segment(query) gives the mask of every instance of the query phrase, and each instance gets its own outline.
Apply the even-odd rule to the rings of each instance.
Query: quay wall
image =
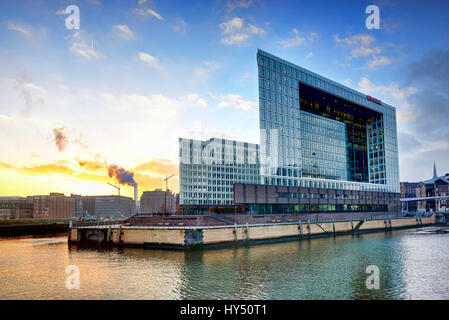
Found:
[[[175,248],[182,249],[194,247],[203,247],[219,245],[226,245],[255,243],[264,241],[304,239],[320,236],[328,236],[344,234],[355,234],[365,232],[387,231],[405,228],[412,228],[435,224],[436,218],[434,214],[432,217],[420,218],[392,218],[373,220],[360,220],[313,222],[307,221],[283,223],[212,226],[169,227],[157,226],[117,226],[111,227],[103,226],[95,228],[91,227],[72,227],[69,231],[69,243],[95,242],[99,244],[107,244],[121,246],[137,246],[163,248]]]

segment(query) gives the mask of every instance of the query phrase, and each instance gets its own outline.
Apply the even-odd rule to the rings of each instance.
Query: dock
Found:
[[[161,249],[185,249],[243,245],[281,241],[289,241],[309,239],[318,237],[351,234],[358,234],[368,232],[386,232],[399,229],[414,228],[436,224],[436,214],[428,217],[406,217],[368,216],[356,218],[316,220],[304,219],[303,215],[271,215],[211,216],[135,216],[120,224],[84,225],[69,225],[68,244],[85,244],[107,246],[156,248]]]

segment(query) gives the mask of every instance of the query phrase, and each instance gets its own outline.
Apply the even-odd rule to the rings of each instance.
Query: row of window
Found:
[[[385,192],[389,191],[387,187],[383,185],[378,185],[370,183],[366,183],[343,181],[334,181],[315,179],[285,179],[265,177],[264,180],[264,184],[272,185],[285,186],[305,187],[310,188],[324,188],[346,190],[374,191],[381,192]]]
[[[250,213],[255,214],[264,214],[287,213],[334,213],[357,212],[388,212],[388,205],[378,205],[368,204],[364,205],[344,204],[299,204],[295,205],[291,204],[250,204],[249,209]]]
[[[382,201],[393,200],[387,195],[382,193],[375,195],[348,195],[326,194],[320,194],[304,193],[282,192],[278,192],[278,197],[283,198],[287,198],[310,199],[334,199],[349,200],[378,201]]]

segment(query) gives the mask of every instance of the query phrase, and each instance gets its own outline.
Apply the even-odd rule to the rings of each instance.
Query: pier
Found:
[[[86,225],[78,225],[74,224],[69,227],[68,244],[88,244],[130,247],[177,249],[206,248],[210,247],[244,245],[280,241],[294,241],[321,237],[325,237],[368,232],[388,232],[394,230],[406,228],[414,228],[436,224],[436,215],[411,217],[368,215],[358,217],[342,218],[336,215],[335,219],[313,219],[309,216],[303,215],[276,215],[200,216],[135,216],[120,224]]]

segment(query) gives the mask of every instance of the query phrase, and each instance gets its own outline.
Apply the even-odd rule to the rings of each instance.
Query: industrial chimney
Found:
[[[134,185],[134,197],[136,209],[136,213],[139,213],[139,208],[138,191],[138,186],[136,182]]]

